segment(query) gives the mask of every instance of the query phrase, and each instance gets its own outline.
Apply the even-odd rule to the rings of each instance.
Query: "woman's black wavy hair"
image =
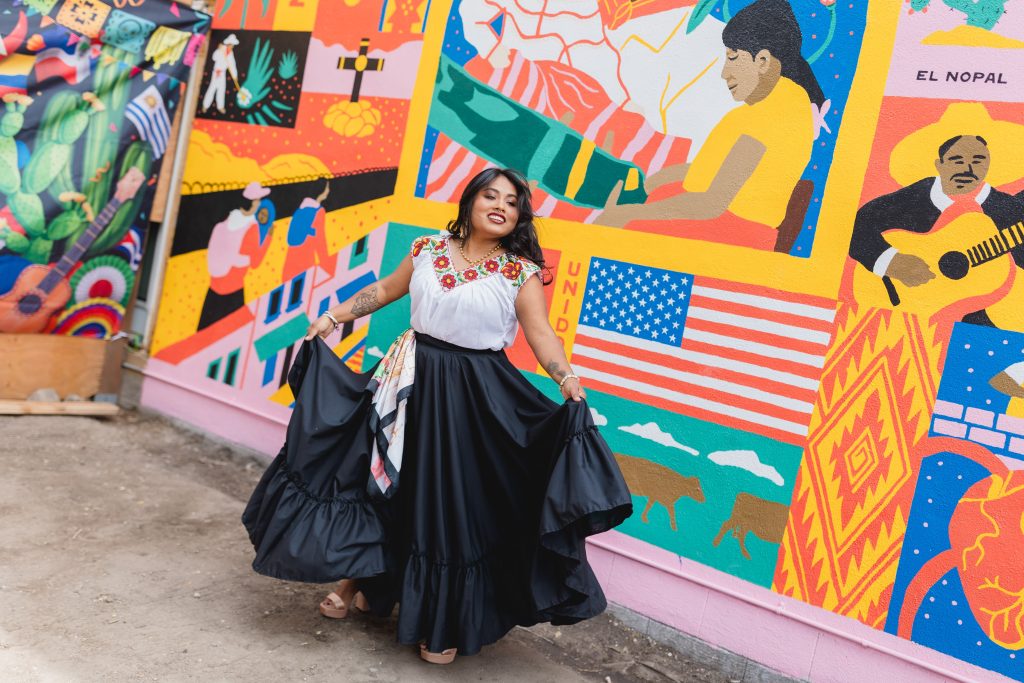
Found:
[[[788,0],[757,0],[737,12],[724,27],[722,35],[723,44],[729,49],[746,51],[753,57],[762,49],[767,49],[782,65],[782,76],[788,78],[805,89],[812,103],[820,107],[825,101],[824,93],[810,65],[802,55],[802,31]]]
[[[459,201],[457,217],[448,223],[447,229],[450,234],[464,240],[472,233],[471,213],[473,204],[477,195],[499,176],[504,176],[514,186],[517,196],[518,219],[515,227],[510,234],[501,239],[500,243],[506,251],[531,261],[541,268],[543,275],[542,280],[545,285],[550,283],[552,278],[546,265],[534,224],[535,216],[532,205],[531,189],[524,175],[514,169],[506,168],[489,168],[480,172],[466,184]]]

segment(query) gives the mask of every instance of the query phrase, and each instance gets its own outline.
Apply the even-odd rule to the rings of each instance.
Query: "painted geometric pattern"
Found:
[[[880,628],[884,626],[919,465],[910,455],[914,444],[926,435],[937,389],[943,352],[935,331],[913,316],[842,304],[838,311],[836,336],[828,355],[803,462],[796,482],[790,515],[776,568],[773,590]]]

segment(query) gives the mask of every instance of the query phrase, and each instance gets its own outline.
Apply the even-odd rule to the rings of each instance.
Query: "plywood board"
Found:
[[[52,388],[63,398],[71,393],[88,398],[98,393],[117,393],[120,382],[120,371],[126,340],[107,341],[88,338],[41,334],[0,334],[0,399],[26,399],[35,389]]]

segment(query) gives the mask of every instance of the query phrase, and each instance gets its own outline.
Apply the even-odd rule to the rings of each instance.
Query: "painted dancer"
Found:
[[[400,602],[397,637],[401,643],[418,644],[424,661],[447,664],[459,654],[474,654],[518,625],[574,623],[602,612],[607,602],[585,556],[584,537],[615,527],[632,513],[631,498],[612,453],[594,426],[581,385],[548,321],[542,278],[544,258],[535,233],[529,186],[518,172],[489,168],[471,180],[462,193],[458,214],[443,236],[420,237],[395,271],[324,314],[310,326],[289,377],[296,400],[285,444],[255,490],[242,518],[256,549],[255,571],[282,579],[321,583],[343,579],[319,606],[324,617],[343,618],[353,605],[386,616]],[[373,372],[354,374],[320,341],[340,325],[379,309],[409,293],[411,300],[411,329],[398,338]],[[537,358],[560,387],[563,405],[548,400],[511,365],[503,350],[512,343],[520,324]]]
[[[225,114],[226,78],[230,76],[237,90],[239,90],[237,66],[233,52],[235,46],[239,44],[238,38],[232,33],[215,49],[211,57],[212,69],[209,84],[202,103],[202,111],[206,112],[214,102],[220,114]]]
[[[790,198],[811,156],[815,132],[815,114],[825,103],[824,94],[810,66],[801,53],[802,32],[788,0],[758,0],[736,13],[722,31],[725,55],[721,76],[734,99],[743,104],[727,113],[713,129],[691,163],[669,166],[649,177],[644,185],[650,194],[663,185],[682,183],[683,193],[639,206],[619,204],[619,192],[613,192],[596,223],[620,227],[632,221],[645,221],[644,230],[677,236],[772,250]]]
[[[254,180],[247,185],[243,192],[244,199],[250,202],[249,206],[232,209],[226,218],[214,226],[207,248],[207,265],[210,277],[210,285],[203,304],[197,329],[202,330],[244,306],[244,279],[248,271],[259,266],[266,254],[270,241],[261,237],[260,227],[256,216],[261,202],[271,191]]]

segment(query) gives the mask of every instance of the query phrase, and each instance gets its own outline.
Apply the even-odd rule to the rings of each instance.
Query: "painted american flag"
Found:
[[[835,302],[825,298],[802,295],[594,257],[590,264],[571,364],[590,387],[629,399],[799,445],[806,436],[835,316]]]

